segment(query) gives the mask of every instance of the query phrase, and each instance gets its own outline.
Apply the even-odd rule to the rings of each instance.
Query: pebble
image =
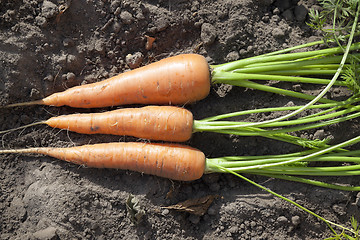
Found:
[[[39,240],[54,240],[59,239],[59,237],[56,232],[57,232],[57,229],[54,227],[47,227],[47,228],[40,230],[34,233],[33,234],[34,238],[38,239]]]
[[[279,8],[275,8],[273,11],[273,14],[278,15],[280,14],[280,12]]]
[[[274,28],[272,32],[272,35],[276,38],[281,39],[279,38],[283,38],[285,37],[285,33],[282,29],[278,28]]]
[[[169,213],[169,209],[165,209],[162,211],[162,215],[168,215]]]
[[[284,216],[279,216],[276,221],[278,223],[287,223],[288,221],[288,219]]]
[[[321,140],[325,138],[325,131],[322,129],[318,130],[317,130],[314,135],[315,140],[316,139],[320,139]]]
[[[294,226],[298,226],[300,224],[301,220],[299,216],[293,216],[291,219],[291,221]]]
[[[170,24],[169,20],[167,18],[163,17],[160,18],[155,21],[155,27],[156,25],[155,30],[156,32],[160,32],[166,29]]]
[[[114,0],[116,1],[112,1],[110,5],[110,10],[111,12],[115,12],[119,7],[121,3],[121,1],[119,0]]]
[[[69,81],[71,81],[75,80],[76,76],[74,73],[70,72],[69,71],[66,75],[66,79]]]
[[[205,45],[210,45],[215,41],[216,35],[215,33],[216,31],[215,27],[209,23],[203,23],[201,27],[201,32],[200,36],[202,41]]]
[[[130,24],[134,21],[134,17],[127,11],[123,11],[120,13],[120,17],[122,21],[126,24]]]
[[[303,5],[299,5],[295,7],[294,11],[295,17],[297,21],[301,22],[305,21],[308,13],[308,9]]]
[[[284,11],[282,15],[286,21],[293,21],[294,19],[294,15],[292,10],[290,9],[288,9]]]
[[[226,57],[226,60],[229,61],[234,61],[239,59],[240,57],[239,52],[237,51],[233,51],[229,53],[228,53]]]
[[[138,67],[142,64],[143,60],[143,56],[144,57],[142,53],[141,52],[137,52],[134,54],[128,54],[126,57],[126,62],[131,69],[133,69]]]
[[[77,59],[78,58],[74,55],[71,54],[67,55],[66,60],[67,64],[71,66],[72,66],[76,65]]]
[[[233,234],[238,232],[239,230],[238,226],[232,226],[231,229],[230,227],[228,231]]]
[[[51,18],[56,16],[58,12],[58,9],[56,5],[50,1],[45,0],[43,3],[41,11],[42,12],[42,16],[46,18],[47,19]]]

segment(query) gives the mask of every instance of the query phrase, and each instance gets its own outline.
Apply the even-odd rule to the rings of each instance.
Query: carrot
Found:
[[[102,81],[90,84],[74,87],[62,92],[55,93],[41,100],[31,102],[11,104],[6,107],[10,107],[39,104],[44,105],[61,106],[65,105],[78,108],[94,108],[121,105],[130,104],[184,104],[198,101],[204,98],[209,94],[210,88],[210,77],[209,66],[206,60],[203,56],[195,54],[183,54],[176,56],[167,58],[137,69],[127,72],[118,75]]]
[[[128,142],[120,142],[116,143],[105,143],[90,145],[86,145],[67,148],[57,148],[45,147],[21,149],[0,150],[1,154],[12,153],[22,154],[29,153],[47,155],[62,160],[76,164],[94,168],[112,168],[117,169],[130,170],[176,180],[187,181],[195,180],[201,178],[205,170],[206,161],[205,156],[202,152],[194,148],[177,144],[156,144]]]
[[[265,124],[259,127],[246,127],[253,122],[220,121],[223,119],[245,115],[253,113],[260,113],[295,110],[303,106],[282,107],[248,110],[215,116],[199,120],[194,120],[192,113],[186,109],[173,106],[147,106],[140,108],[127,108],[98,113],[76,114],[65,115],[54,117],[44,121],[37,122],[11,129],[0,131],[0,134],[3,134],[28,127],[43,124],[53,127],[84,134],[106,134],[131,136],[145,139],[178,142],[183,142],[189,140],[194,132],[212,132],[245,136],[261,136],[283,141],[311,148],[327,147],[325,142],[295,137],[285,133],[315,128],[357,117],[358,113],[349,114],[349,113],[358,111],[358,107],[332,112],[343,105],[348,105],[360,101],[360,97],[342,102],[340,106],[336,103],[316,105],[310,108],[323,108],[324,113],[331,111],[331,114],[324,114],[320,116],[316,114],[308,116],[306,119],[302,119],[269,124]],[[321,123],[313,123],[321,120],[328,120]],[[347,114],[346,118],[340,116]],[[294,126],[301,124],[301,126]]]
[[[0,131],[0,134],[36,125],[43,124],[56,128],[65,129],[75,132],[85,134],[107,134],[132,136],[146,139],[167,141],[182,142],[189,140],[191,137],[193,129],[193,116],[191,112],[183,108],[172,106],[148,106],[140,108],[127,108],[115,110],[107,112],[82,114],[73,114],[54,117],[44,121],[34,123],[14,129]]]

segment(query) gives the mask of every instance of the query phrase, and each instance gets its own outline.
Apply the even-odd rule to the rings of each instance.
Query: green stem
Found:
[[[259,175],[266,176],[268,177],[281,179],[289,181],[301,182],[302,183],[309,184],[321,187],[338,190],[345,191],[360,191],[360,186],[346,186],[334,184],[332,184],[320,181],[298,177],[286,175],[274,174],[256,174]]]
[[[343,53],[343,49],[340,47],[333,47],[335,48],[330,48],[319,50],[310,51],[304,52],[292,53],[277,55],[271,55],[259,57],[243,59],[218,66],[214,66],[216,71],[232,71],[236,69],[239,69],[245,66],[252,64],[262,62],[260,63],[275,61],[283,61],[294,60],[304,58],[308,58],[316,56],[323,56]],[[356,50],[360,48],[360,43],[355,43],[349,47],[349,51]],[[349,42],[352,42],[352,36],[349,37]]]
[[[241,87],[259,90],[278,94],[307,100],[311,100],[315,99],[315,96],[310,95],[293,91],[274,87],[261,84],[257,83],[247,80],[235,81],[227,80],[223,80],[222,83],[228,84]],[[321,103],[332,103],[336,102],[336,101],[323,98],[316,100]]]
[[[225,83],[233,85],[245,80],[262,80],[277,81],[281,81],[299,83],[324,84],[329,84],[330,80],[326,79],[317,78],[297,77],[289,76],[285,76],[266,74],[245,73],[225,72],[214,72],[213,75],[212,79],[214,83]],[[337,81],[336,80],[335,85],[342,86],[346,86],[345,82],[341,81]],[[317,70],[306,70],[310,72],[315,71],[319,71]],[[302,71],[300,70],[294,70],[297,71]]]
[[[269,193],[286,201],[290,203],[304,211],[308,213],[325,222],[329,227],[332,231],[334,231],[331,226],[332,225],[340,228],[347,231],[351,232],[355,234],[355,232],[351,229],[349,229],[345,227],[330,221],[311,211],[297,203],[263,186],[235,172],[219,166],[214,165],[213,168],[217,168],[221,169],[225,172],[231,173],[232,174],[248,182]]]

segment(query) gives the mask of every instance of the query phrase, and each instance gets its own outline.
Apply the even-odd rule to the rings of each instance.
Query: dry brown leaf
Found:
[[[220,197],[217,195],[208,195],[203,197],[194,199],[190,199],[170,206],[164,207],[161,208],[187,212],[196,215],[201,216],[205,214],[210,206],[214,200],[214,199]]]

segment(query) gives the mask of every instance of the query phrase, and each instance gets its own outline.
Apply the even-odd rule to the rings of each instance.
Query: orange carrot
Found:
[[[200,151],[192,147],[176,144],[155,144],[128,142],[120,142],[116,143],[106,143],[65,148],[36,148],[20,149],[0,150],[1,154],[10,153],[22,154],[27,153],[43,154],[73,163],[95,168],[112,168],[135,171],[171,179],[185,181],[191,181],[201,178],[205,170],[206,160],[205,155]]]
[[[46,124],[55,128],[66,129],[74,132],[86,134],[107,134],[132,136],[146,139],[168,141],[179,142],[183,142],[190,139],[193,131],[193,116],[191,112],[183,108],[172,106],[148,106],[140,108],[127,108],[115,110],[107,112],[82,114],[75,114],[53,117],[45,121],[34,123],[14,129],[0,131],[0,134],[40,124]]]
[[[206,60],[203,56],[195,54],[184,54],[168,58],[128,72],[126,72],[100,82],[74,87],[62,92],[55,93],[41,100],[31,102],[11,104],[5,107],[10,107],[39,104],[57,106],[61,106],[65,105],[80,108],[92,108],[132,104],[184,104],[194,102],[203,99],[209,94],[210,88],[210,77],[209,66]]]

